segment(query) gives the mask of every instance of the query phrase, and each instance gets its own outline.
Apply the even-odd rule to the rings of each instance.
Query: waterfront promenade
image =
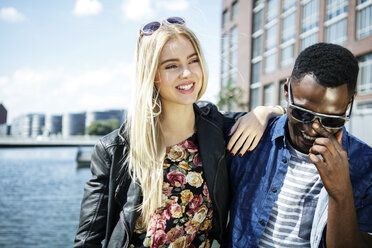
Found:
[[[90,146],[94,146],[94,145],[101,136],[71,136],[66,138],[60,137],[45,137],[41,136],[35,137],[10,137],[4,136],[6,137],[0,137],[0,148],[23,147],[69,147]]]

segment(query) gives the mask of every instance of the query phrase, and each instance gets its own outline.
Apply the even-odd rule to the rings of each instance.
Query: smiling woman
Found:
[[[99,246],[104,238],[106,247],[155,247],[164,246],[187,247],[209,247],[215,238],[221,244],[225,235],[230,196],[229,183],[225,159],[225,148],[224,134],[235,120],[221,114],[212,103],[200,108],[196,102],[204,93],[207,86],[208,76],[203,54],[197,37],[185,24],[184,19],[177,17],[172,17],[160,22],[152,22],[142,26],[137,43],[133,97],[127,120],[120,129],[102,138],[96,146],[93,154],[91,166],[93,177],[86,185],[81,211],[80,224],[75,241],[75,247]],[[257,116],[251,114],[243,116],[232,129],[235,133],[231,140],[236,141],[237,147],[246,146],[241,153],[254,148],[261,136],[270,116],[281,114],[278,108],[266,107],[256,111]]]

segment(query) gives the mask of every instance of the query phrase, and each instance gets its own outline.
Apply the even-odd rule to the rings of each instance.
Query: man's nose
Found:
[[[316,136],[318,133],[314,130],[313,126],[315,122],[316,123],[319,125],[323,125],[320,122],[318,117],[316,117],[313,121],[308,123],[304,123],[305,129],[307,134],[312,136]]]

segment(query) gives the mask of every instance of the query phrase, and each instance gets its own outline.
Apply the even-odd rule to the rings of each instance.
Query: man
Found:
[[[345,122],[349,119],[355,95],[356,82],[359,68],[356,58],[345,48],[332,44],[319,43],[309,47],[300,53],[295,63],[291,76],[283,86],[288,105],[286,114],[271,121],[256,149],[242,157],[228,157],[231,161],[230,176],[233,194],[230,216],[230,229],[228,245],[234,247],[368,247],[372,247],[372,172],[372,148],[348,133],[344,127]]]

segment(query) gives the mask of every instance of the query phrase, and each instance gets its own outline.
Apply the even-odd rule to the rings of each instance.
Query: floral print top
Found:
[[[151,217],[146,231],[140,229],[142,218],[138,217],[130,247],[193,247],[197,248],[210,247],[212,240],[208,238],[208,233],[212,227],[212,216],[213,212],[212,205],[207,186],[203,173],[202,162],[198,151],[196,134],[177,144],[167,148],[164,164],[164,174],[162,207],[157,210]]]

